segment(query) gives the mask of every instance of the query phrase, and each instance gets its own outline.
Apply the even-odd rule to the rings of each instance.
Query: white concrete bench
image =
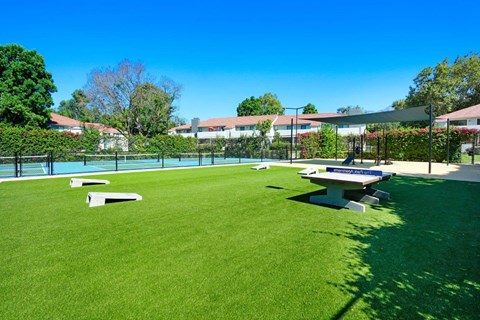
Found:
[[[318,169],[314,168],[306,168],[306,169],[299,171],[298,174],[303,175],[319,174],[318,173]]]
[[[268,169],[270,168],[268,164],[262,164],[251,168],[251,169],[256,170]]]
[[[109,202],[131,201],[135,201],[142,200],[142,196],[135,193],[125,193],[103,192],[89,192],[87,196],[86,202],[89,203],[89,207],[102,206]]]
[[[111,184],[110,183],[108,180],[90,179],[76,178],[72,178],[70,181],[70,186],[73,188],[77,187],[81,187],[85,185],[107,184]]]

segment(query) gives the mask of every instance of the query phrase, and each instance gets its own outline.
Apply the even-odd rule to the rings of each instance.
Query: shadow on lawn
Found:
[[[354,296],[332,319],[341,319],[360,298],[368,305],[364,311],[370,318],[391,319],[478,319],[480,311],[480,212],[478,198],[480,183],[433,180],[403,177],[397,177],[384,186],[392,195],[392,199],[381,203],[381,206],[389,208],[399,221],[395,223],[372,226],[367,219],[362,224],[352,224],[352,232],[346,236],[359,244],[348,255],[350,259],[349,273],[345,283],[335,285]]]

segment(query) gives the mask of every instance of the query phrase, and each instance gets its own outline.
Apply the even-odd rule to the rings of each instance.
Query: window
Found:
[[[310,125],[301,125],[301,129],[310,129]]]
[[[291,125],[287,125],[287,130],[291,130],[292,128],[292,126]]]
[[[245,127],[241,126],[243,127],[239,127],[240,132],[241,131],[245,131]]]
[[[454,120],[449,122],[451,123],[449,124],[456,126],[463,126],[467,125],[467,120]]]
[[[477,125],[480,125],[480,119],[477,119]]]
[[[255,130],[255,126],[251,126],[250,125],[249,130]]]

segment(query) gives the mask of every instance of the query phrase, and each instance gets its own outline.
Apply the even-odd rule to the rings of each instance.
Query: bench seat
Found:
[[[135,193],[126,193],[104,192],[89,192],[87,195],[86,202],[89,203],[89,207],[103,206],[108,202],[133,201],[137,201],[142,200],[142,196]]]
[[[107,180],[93,179],[75,178],[72,178],[70,181],[70,186],[73,188],[77,187],[81,187],[85,185],[107,184],[109,184],[111,183]]]

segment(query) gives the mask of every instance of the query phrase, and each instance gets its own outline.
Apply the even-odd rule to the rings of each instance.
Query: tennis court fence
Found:
[[[103,153],[94,154],[90,153],[66,152],[51,152],[34,154],[10,153],[0,153],[0,178],[80,173],[130,170],[157,169],[179,167],[206,166],[229,164],[235,164],[272,161],[287,160],[290,154],[287,147],[283,150],[235,150],[209,151],[201,150],[197,152],[171,152],[149,153],[116,152],[107,154]]]

